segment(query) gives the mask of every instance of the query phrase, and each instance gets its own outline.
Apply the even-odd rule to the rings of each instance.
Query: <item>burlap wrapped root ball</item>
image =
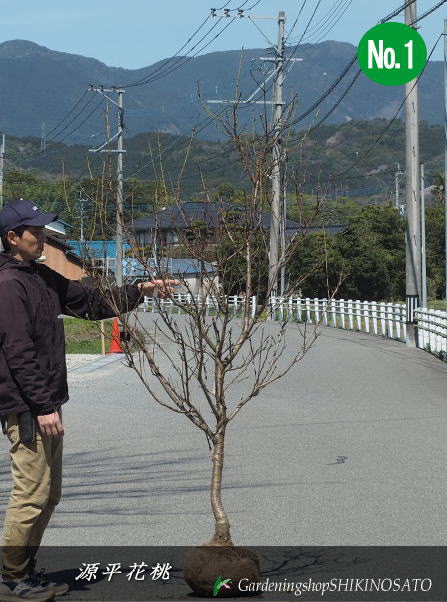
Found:
[[[243,583],[245,587],[250,583],[259,582],[260,578],[259,565],[259,559],[257,555],[246,548],[233,546],[198,546],[188,550],[185,559],[183,572],[185,580],[195,593],[206,596],[212,596],[215,583],[219,576],[225,579],[231,579],[230,589],[223,587],[219,590],[219,597],[226,597],[247,596],[248,592],[239,591],[238,584],[241,579],[249,579]]]

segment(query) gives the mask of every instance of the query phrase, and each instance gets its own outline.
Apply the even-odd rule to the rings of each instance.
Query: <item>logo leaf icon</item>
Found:
[[[216,596],[222,587],[224,587],[228,589],[230,589],[228,585],[227,584],[231,582],[231,579],[223,579],[222,576],[219,576],[215,583],[213,591],[213,595]]]

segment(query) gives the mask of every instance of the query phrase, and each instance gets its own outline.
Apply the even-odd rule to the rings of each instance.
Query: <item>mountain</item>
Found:
[[[397,163],[405,170],[405,126],[399,119],[390,124],[385,118],[366,121],[353,121],[340,125],[325,125],[310,131],[295,132],[288,139],[288,169],[289,193],[293,195],[294,191],[319,192],[331,196],[348,196],[362,199],[376,197],[378,202],[394,197]],[[249,181],[241,166],[238,153],[231,142],[216,142],[164,134],[145,133],[126,139],[126,153],[124,159],[124,174],[127,181],[143,180],[145,185],[161,186],[161,177],[170,191],[176,184],[181,173],[181,193],[184,200],[197,197],[203,189],[203,177],[211,194],[220,187],[221,193],[231,195],[231,190],[250,190]],[[64,198],[62,176],[73,182],[88,178],[90,174],[101,176],[106,183],[115,179],[115,158],[108,159],[106,155],[89,153],[89,147],[77,144],[69,145],[49,143],[45,152],[41,152],[39,138],[10,138],[8,140],[8,161],[5,175],[6,185],[5,195],[29,197],[27,182],[34,182],[35,177],[61,189],[60,193]],[[427,188],[436,181],[436,175],[444,171],[444,128],[440,125],[432,125],[422,122],[420,129],[420,159],[424,162]],[[49,197],[46,189],[37,188],[33,191],[42,198]],[[10,187],[16,183],[20,186]]]
[[[193,127],[208,117],[204,108],[207,99],[234,99],[238,72],[241,97],[248,97],[265,76],[264,64],[256,59],[266,54],[266,49],[216,52],[192,58],[185,62],[180,58],[167,59],[138,70],[110,67],[95,59],[51,50],[28,41],[14,40],[0,44],[0,87],[2,91],[0,107],[0,131],[15,136],[40,136],[43,122],[50,139],[68,143],[101,143],[104,137],[104,118],[99,108],[94,111],[100,100],[97,94],[86,91],[89,85],[126,85],[153,74],[154,80],[150,84],[128,88],[124,96],[125,120],[129,135],[150,131],[187,136]],[[292,65],[285,82],[284,96],[288,100],[297,96],[296,113],[297,117],[314,103],[340,74],[356,52],[356,47],[347,43],[327,41],[317,44],[305,44],[296,49],[294,56],[303,60]],[[349,92],[327,119],[326,124],[392,117],[403,99],[403,88],[379,86],[361,74]],[[443,124],[443,65],[439,60],[429,63],[421,79],[420,94],[421,118],[432,124]],[[326,114],[344,92],[357,71],[356,62],[343,80],[319,107],[317,120]],[[204,139],[217,140],[225,138],[221,127],[213,124],[197,134]],[[264,110],[260,104],[240,110],[241,122],[247,124]],[[54,133],[50,132],[67,114],[85,92],[84,96],[68,118]],[[299,127],[307,127],[315,118],[315,111],[299,122]],[[161,78],[163,67],[173,71]],[[216,112],[222,105],[206,105]],[[110,117],[112,128],[115,121]]]

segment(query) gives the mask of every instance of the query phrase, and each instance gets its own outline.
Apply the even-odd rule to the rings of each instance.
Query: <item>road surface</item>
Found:
[[[407,348],[404,344],[364,334],[326,328],[308,354],[286,377],[251,401],[229,427],[224,470],[224,503],[230,518],[234,543],[250,545],[444,545],[447,539],[447,399],[447,365],[425,352]],[[95,368],[69,372],[71,399],[64,409],[65,437],[64,496],[45,535],[45,545],[188,545],[205,541],[213,531],[208,489],[211,466],[210,454],[204,435],[184,417],[173,413],[151,401],[135,373],[119,360]],[[0,504],[4,513],[10,488],[8,441],[3,438],[0,468]],[[289,349],[299,342],[299,332],[293,325],[289,330]]]

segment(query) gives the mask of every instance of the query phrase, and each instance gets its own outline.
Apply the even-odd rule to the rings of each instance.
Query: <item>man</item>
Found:
[[[10,452],[12,464],[13,487],[4,523],[2,580],[0,584],[0,600],[28,599],[46,601],[69,590],[67,584],[53,583],[44,577],[42,572],[36,574],[34,558],[49,520],[61,496],[62,445],[64,429],[60,407],[68,400],[63,320],[58,317],[63,314],[94,320],[112,317],[118,313],[128,312],[137,306],[142,296],[151,296],[156,288],[162,298],[169,295],[175,282],[158,280],[133,286],[113,287],[108,299],[93,287],[69,280],[36,261],[42,254],[46,237],[44,227],[56,219],[58,215],[41,212],[34,204],[24,200],[16,200],[7,205],[0,214],[0,235],[4,250],[0,255],[0,415],[4,429],[12,445]],[[34,435],[27,443],[26,428],[36,426]]]

